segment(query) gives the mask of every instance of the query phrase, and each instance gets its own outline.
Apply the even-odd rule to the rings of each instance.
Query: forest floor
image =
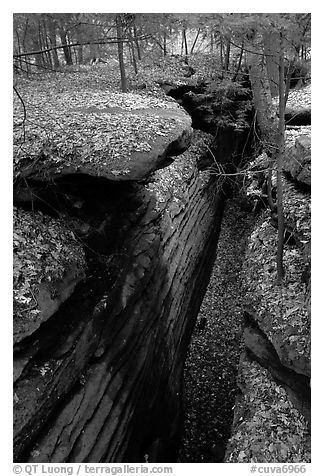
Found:
[[[237,389],[236,381],[241,348],[240,344],[242,333],[242,303],[244,298],[240,274],[243,263],[248,239],[256,218],[250,213],[241,210],[237,201],[233,199],[227,202],[218,243],[217,255],[206,293],[200,309],[187,357],[184,376],[186,417],[185,415],[184,434],[179,459],[182,463],[193,462],[220,462],[224,454],[227,441],[230,436],[231,424]],[[200,329],[205,321],[205,327]]]

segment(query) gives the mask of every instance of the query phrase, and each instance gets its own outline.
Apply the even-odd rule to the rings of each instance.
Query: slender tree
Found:
[[[50,46],[55,48],[57,46],[56,35],[57,33],[55,21],[52,14],[46,14],[46,19],[49,37],[49,44]],[[50,52],[52,56],[52,61],[54,69],[59,69],[60,65],[58,54],[56,49],[54,49]]]
[[[116,14],[115,20],[116,24],[117,35],[118,47],[118,58],[121,77],[121,88],[122,92],[127,92],[127,85],[125,69],[124,60],[124,50],[123,46],[124,38],[122,20],[122,14],[118,13],[120,14]]]
[[[284,238],[284,224],[283,201],[282,173],[283,167],[283,160],[285,145],[285,93],[284,70],[284,45],[283,34],[281,30],[280,35],[280,45],[279,68],[279,136],[278,143],[277,166],[277,203],[278,225],[278,237],[277,258],[277,262],[278,284],[281,284],[284,274],[283,260]]]
[[[267,72],[268,75],[271,94],[272,98],[278,96],[279,86],[279,71],[278,67],[279,63],[279,47],[278,43],[279,41],[277,32],[272,30],[267,30],[263,32],[263,41],[265,57]]]
[[[141,61],[141,49],[140,42],[138,38],[138,31],[135,23],[134,21],[133,30],[133,34],[134,40],[136,47],[137,52],[138,60]]]
[[[186,28],[184,27],[182,31],[183,42],[184,48],[184,53],[187,58],[188,55],[188,46],[187,41]]]
[[[224,66],[224,70],[227,71],[229,70],[230,57],[230,53],[231,47],[230,40],[231,39],[227,38],[225,40],[225,53]]]
[[[250,74],[250,78],[257,118],[264,150],[269,158],[268,185],[268,196],[271,196],[272,186],[272,171],[276,160],[277,162],[277,205],[278,227],[277,271],[278,283],[282,282],[284,271],[282,259],[283,255],[284,231],[284,221],[282,201],[282,139],[284,142],[284,112],[283,113],[283,119],[279,122],[276,109],[272,102],[269,77],[267,73],[262,34],[254,29],[249,36],[250,42],[250,52],[248,56]],[[284,91],[284,77],[281,69],[280,74],[280,92]],[[284,110],[284,103],[281,103],[281,107]],[[284,101],[284,92],[282,95]],[[278,53],[274,51],[273,54]]]
[[[199,27],[196,34],[195,38],[190,51],[190,54],[193,54],[198,38],[201,31],[201,28]]]
[[[127,34],[129,42],[128,44],[129,46],[130,55],[131,59],[134,69],[135,74],[137,75],[138,73],[137,61],[136,58],[134,44],[134,40],[132,36],[132,31],[131,27],[128,27],[128,34]]]
[[[235,73],[232,79],[232,81],[236,81],[236,79],[239,73],[241,68],[244,51],[244,40],[242,40],[241,48],[240,49],[240,53],[236,68]]]

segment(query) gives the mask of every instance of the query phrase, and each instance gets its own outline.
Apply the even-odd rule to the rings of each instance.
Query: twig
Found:
[[[25,104],[20,94],[15,86],[13,86],[13,88],[18,97],[21,102],[23,107],[24,117],[21,123],[17,125],[18,127],[23,126],[24,139],[24,143],[26,138],[25,123],[27,118],[27,114]]]

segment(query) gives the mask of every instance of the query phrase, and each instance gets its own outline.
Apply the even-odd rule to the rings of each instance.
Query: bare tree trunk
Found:
[[[182,33],[183,34],[183,38],[185,51],[185,56],[188,56],[188,47],[187,43],[186,30],[184,27]]]
[[[53,18],[49,17],[47,17],[47,21],[48,25],[49,35],[51,46],[55,48],[57,46],[56,39],[56,29],[55,24]],[[54,69],[59,69],[60,65],[57,50],[53,49],[51,52]]]
[[[141,51],[140,46],[137,35],[137,29],[135,23],[133,26],[134,35],[134,39],[136,47],[137,52],[138,60],[141,61]]]
[[[127,86],[125,68],[124,62],[123,41],[122,23],[121,14],[116,14],[115,20],[116,22],[117,35],[118,45],[118,57],[120,70],[121,78],[121,88],[122,92],[127,92]]]
[[[283,52],[281,51],[280,58],[281,64],[279,85],[280,101],[280,122],[276,113],[276,108],[273,106],[265,59],[262,48],[262,40],[260,35],[256,34],[253,45],[251,46],[252,52],[248,56],[249,64],[250,78],[259,128],[261,133],[261,138],[264,150],[269,158],[270,164],[268,174],[268,196],[270,196],[272,187],[271,181],[274,162],[277,158],[277,203],[278,225],[277,269],[277,273],[278,283],[281,283],[284,272],[282,260],[284,231],[283,207],[282,196],[282,163],[284,144],[284,129],[285,125],[284,118],[284,89]]]
[[[285,90],[284,103],[286,107],[287,100],[288,100],[290,85],[291,77],[294,70],[294,68],[289,61],[287,75],[286,79]]]
[[[98,46],[97,44],[91,44],[89,45],[90,47],[90,55],[92,58],[96,58],[99,57],[99,53]]]
[[[172,37],[173,29],[171,24],[169,27],[169,36],[170,42],[169,40],[170,54],[172,55],[174,52],[174,46]]]
[[[63,47],[63,51],[67,66],[68,65],[73,65],[72,55],[71,54],[71,50],[67,42],[67,37],[65,31],[61,29],[60,31],[60,35],[61,41]]]
[[[236,81],[236,79],[241,67],[243,55],[244,49],[244,39],[242,42],[240,54],[238,62],[234,76],[233,75],[232,81]]]
[[[230,42],[228,38],[226,41],[225,59],[224,66],[225,71],[228,71],[229,67],[230,55]]]
[[[197,31],[197,33],[194,41],[190,51],[190,54],[193,54],[194,50],[195,47],[199,36],[201,29],[200,31],[200,26]]]
[[[221,63],[222,77],[223,77],[224,66],[223,49],[223,39],[224,38],[220,37],[220,59]]]
[[[279,47],[277,34],[273,32],[264,32],[263,37],[264,51],[266,59],[266,64],[267,72],[269,79],[271,95],[273,97],[278,96],[279,75],[278,71],[279,61]]]
[[[45,49],[46,45],[44,44],[42,32],[42,23],[40,18],[38,21],[38,42],[40,49],[41,50]],[[47,67],[47,62],[46,53],[42,52],[39,56],[41,64],[42,67],[45,68]]]
[[[164,30],[163,37],[163,52],[164,56],[167,56],[167,35],[165,31]]]
[[[72,52],[73,50],[74,64],[78,64],[77,48],[75,47],[73,47]]]
[[[284,274],[283,258],[284,238],[284,225],[283,202],[282,170],[283,166],[283,159],[285,144],[285,94],[284,71],[284,58],[283,35],[281,31],[280,36],[280,48],[279,71],[279,144],[279,148],[277,158],[277,203],[278,225],[278,236],[277,259],[277,274],[278,284],[281,285]]]
[[[265,151],[270,158],[275,156],[277,151],[277,141],[278,119],[275,106],[272,104],[272,100],[269,82],[267,74],[265,59],[263,53],[261,36],[257,36],[255,43],[251,48],[252,52],[248,56],[248,61],[251,85],[253,93],[254,104],[256,111],[258,124],[261,132],[261,137]]]
[[[17,39],[18,51],[18,53],[21,53],[22,51],[20,38],[18,29],[15,30],[15,31]],[[19,67],[22,71],[24,69],[23,66],[22,60],[23,59],[19,58]]]
[[[22,48],[24,52],[26,52],[26,48],[25,43],[27,35],[28,26],[29,22],[28,17],[26,20],[25,26],[24,33],[22,41]],[[30,73],[31,69],[31,66],[28,61],[25,65],[27,70],[27,74]]]
[[[132,64],[133,64],[135,74],[137,75],[138,73],[137,63],[135,53],[133,42],[131,38],[132,37],[129,37],[130,41],[129,43],[129,47],[131,59]]]
[[[42,57],[41,54],[35,54],[34,56],[35,60],[35,64],[37,68],[42,69],[43,65]],[[39,43],[39,38],[38,34],[37,36],[35,35],[32,40],[32,43],[34,50],[39,51],[37,50],[41,50],[41,46]]]
[[[78,64],[83,64],[83,46],[81,45],[80,44],[77,48],[77,60]]]
[[[25,44],[27,34],[28,26],[29,21],[27,17],[25,24],[24,35],[23,34],[22,44],[22,48],[24,52],[26,51]]]
[[[275,204],[273,200],[272,191],[272,183],[273,165],[273,161],[271,161],[271,162],[268,169],[267,180],[267,195],[269,207],[272,213],[275,214],[276,212]]]
[[[45,49],[49,49],[50,47],[50,45],[48,39],[47,27],[46,20],[47,19],[43,18],[42,27],[43,25],[43,39],[45,47]],[[51,55],[50,51],[47,51],[46,54],[47,63],[51,69],[53,68],[53,64]]]

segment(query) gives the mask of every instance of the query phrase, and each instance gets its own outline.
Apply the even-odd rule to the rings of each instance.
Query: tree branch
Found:
[[[18,127],[23,126],[24,139],[24,143],[26,138],[25,124],[27,117],[26,107],[24,102],[20,94],[15,86],[13,86],[13,88],[18,97],[22,104],[23,108],[24,116],[22,121],[19,125],[18,123]]]
[[[40,50],[16,54],[13,55],[14,58],[18,58],[26,56],[31,56],[45,53],[51,51],[61,49],[68,47],[69,48],[77,46],[83,46],[93,44],[97,45],[112,44],[117,44],[121,42],[126,43],[127,43],[131,40],[125,39],[121,40],[115,39],[117,40],[111,39],[113,40],[99,40],[84,42],[79,42],[48,48]],[[139,39],[145,39],[145,37],[141,38]]]

